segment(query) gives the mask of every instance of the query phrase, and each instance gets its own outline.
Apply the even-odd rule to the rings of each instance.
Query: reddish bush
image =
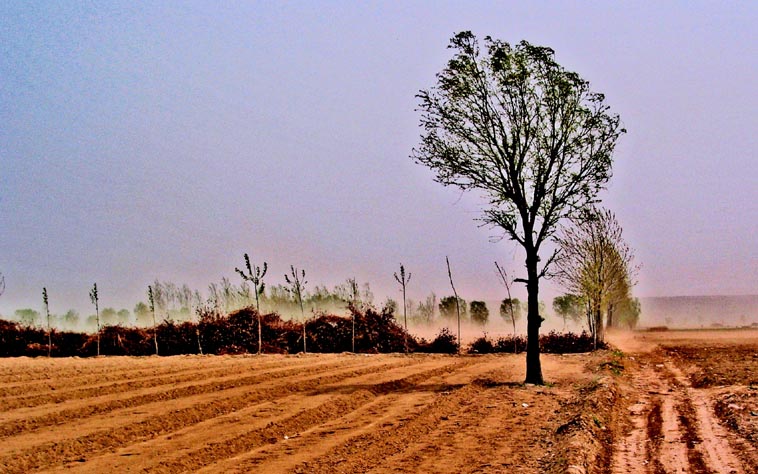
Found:
[[[595,349],[593,336],[585,331],[580,334],[570,333],[559,333],[555,331],[551,331],[546,335],[540,335],[540,348],[542,353],[558,353],[556,354],[590,352]],[[597,349],[603,349],[607,348],[607,344],[598,341]]]
[[[499,337],[494,344],[494,351],[500,353],[519,353],[526,350],[527,341],[525,336],[517,335],[510,335],[512,336]]]
[[[455,354],[458,352],[458,345],[456,336],[447,328],[443,328],[433,340],[428,343],[422,339],[418,345],[417,352],[432,353]]]
[[[468,348],[468,353],[475,354],[487,354],[495,352],[495,347],[492,342],[485,333],[483,336],[478,338],[471,343]]]
[[[154,346],[152,343],[152,332],[141,328],[125,327],[119,325],[103,327],[100,332],[101,355],[121,355],[142,356],[154,353]],[[83,346],[83,350],[92,355],[96,355],[96,336],[91,336]]]
[[[540,336],[540,351],[543,353],[572,353],[589,352],[593,350],[593,338],[588,332],[582,332],[581,334],[569,333],[560,333],[552,331],[547,334]],[[519,353],[526,350],[527,341],[524,335],[500,337],[492,344],[484,337],[475,340],[469,347],[469,352],[476,353],[488,353],[490,345],[492,346],[491,352],[502,353]],[[599,343],[598,349],[606,348],[607,344]]]
[[[19,324],[11,321],[0,320],[0,356],[5,357],[11,357],[25,355],[28,338],[23,329]]]
[[[379,311],[373,308],[367,308],[363,311],[351,306],[350,311],[355,318],[356,330],[356,352],[377,353],[404,352],[407,339],[408,351],[414,351],[418,343],[414,337],[407,333],[404,328],[398,325],[392,311],[386,308]]]

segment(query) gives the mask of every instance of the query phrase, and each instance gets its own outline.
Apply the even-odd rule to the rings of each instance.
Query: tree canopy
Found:
[[[504,236],[519,243],[525,251],[527,274],[528,309],[527,382],[542,384],[538,339],[541,322],[538,306],[539,279],[546,275],[555,253],[539,267],[541,245],[553,237],[561,220],[568,217],[579,217],[584,208],[596,201],[598,193],[610,179],[612,159],[617,140],[624,131],[618,115],[610,113],[604,95],[591,90],[589,82],[558,64],[553,50],[524,41],[516,45],[486,37],[483,52],[476,38],[469,30],[454,35],[449,46],[454,52],[446,67],[437,75],[436,86],[419,92],[422,134],[420,145],[413,150],[412,157],[416,162],[428,166],[441,184],[480,192],[487,201],[482,218],[484,223],[502,230]]]
[[[624,240],[622,234],[622,229],[611,210],[593,208],[587,212],[587,216],[572,226],[564,228],[558,240],[561,251],[557,273],[560,283],[573,294],[579,296],[586,302],[587,308],[588,326],[595,337],[602,342],[604,335],[604,327],[617,325],[614,319],[614,309],[623,307],[627,317],[633,319],[635,324],[639,315],[638,306],[631,302],[631,291],[638,268],[633,264],[634,253]],[[603,311],[608,319],[603,325]]]

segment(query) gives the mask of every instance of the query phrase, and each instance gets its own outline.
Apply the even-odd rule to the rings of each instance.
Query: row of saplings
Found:
[[[105,326],[96,334],[53,330],[49,337],[46,330],[22,325],[14,322],[0,320],[0,357],[52,355],[54,357],[95,356],[98,352],[102,355],[146,356],[156,354],[156,346],[159,355],[204,354],[253,354],[258,352],[258,313],[251,306],[226,315],[209,312],[200,315],[199,322],[181,322],[164,321],[154,329],[117,326]],[[361,353],[385,353],[412,352],[453,354],[458,352],[457,338],[446,327],[431,341],[409,335],[396,321],[393,313],[387,310],[361,309],[350,307],[351,315],[346,317],[326,314],[310,319],[305,328],[307,352],[326,353],[356,352]],[[303,351],[303,323],[282,319],[277,313],[261,314],[261,352],[275,354],[295,354]],[[589,334],[557,333],[552,332],[540,338],[541,351],[547,353],[566,353],[587,352],[592,350],[592,338]],[[471,353],[522,352],[526,347],[526,339],[522,336],[502,337],[492,341],[486,335],[472,342],[465,351]]]

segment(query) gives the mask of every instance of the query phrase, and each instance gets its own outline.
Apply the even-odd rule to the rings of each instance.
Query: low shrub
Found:
[[[458,352],[458,345],[456,336],[447,328],[443,328],[431,342],[427,342],[422,339],[417,346],[417,352],[430,353],[455,354]]]
[[[392,310],[360,309],[352,307],[350,317],[321,314],[307,322],[307,348],[309,352],[339,353],[352,350],[352,317],[355,317],[355,351],[362,353],[390,353],[404,352],[407,344],[408,352],[458,354],[458,340],[448,328],[443,328],[433,340],[416,339],[397,323]],[[160,355],[197,354],[201,352],[205,354],[237,354],[256,353],[258,348],[258,315],[254,308],[248,307],[224,316],[214,311],[201,311],[199,323],[164,321],[155,328]],[[100,332],[101,355],[143,356],[155,354],[152,329],[117,326],[104,326]],[[0,357],[19,356],[43,356],[48,354],[46,331],[9,321],[0,320]],[[283,319],[275,313],[261,315],[263,353],[293,354],[302,351],[302,323]],[[96,354],[97,334],[53,331],[51,355],[55,357],[92,356]],[[545,353],[562,353],[587,352],[593,350],[593,339],[587,332],[580,334],[551,332],[540,337],[541,351]],[[475,354],[523,352],[526,348],[526,338],[520,335],[500,337],[492,342],[486,334],[471,343],[466,350]],[[600,344],[598,348],[605,348],[606,344]]]
[[[499,337],[494,344],[494,351],[498,353],[519,353],[526,350],[527,341],[525,336],[519,335],[512,335],[508,336]]]
[[[471,343],[468,348],[468,353],[475,354],[489,354],[495,352],[495,346],[485,333],[483,336],[478,338]]]
[[[594,339],[590,333],[584,331],[580,334],[572,333],[560,333],[556,331],[550,331],[548,334],[540,336],[540,348],[541,352],[558,354],[590,352],[595,349]],[[608,347],[604,342],[598,342],[596,349],[604,349]]]

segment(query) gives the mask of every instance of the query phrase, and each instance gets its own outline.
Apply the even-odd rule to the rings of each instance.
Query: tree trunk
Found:
[[[596,338],[597,342],[600,343],[604,342],[604,325],[601,308],[600,304],[598,303],[595,310],[596,330],[597,337]],[[595,348],[597,350],[597,343]]]
[[[538,262],[538,258],[536,250],[527,250],[527,255],[526,262],[528,277],[527,283],[528,299],[527,330],[526,376],[525,383],[540,385],[544,384],[541,368],[539,340],[539,331],[542,321],[541,315],[539,313],[539,277],[537,268]]]
[[[613,318],[613,305],[612,303],[608,303],[607,309],[606,328],[611,328],[616,327],[616,323]]]

